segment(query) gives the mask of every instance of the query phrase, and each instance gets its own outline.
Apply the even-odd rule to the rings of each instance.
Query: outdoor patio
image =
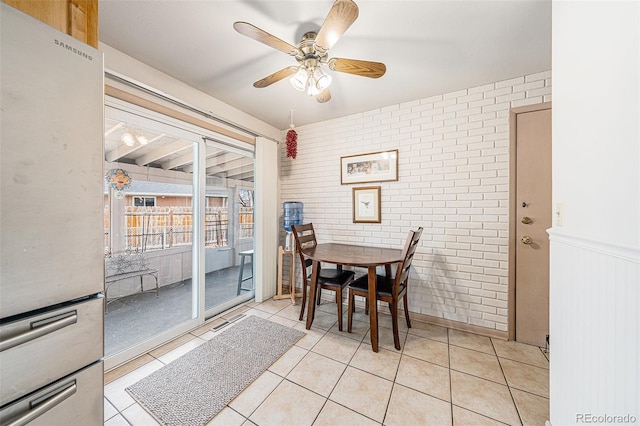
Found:
[[[147,291],[120,298],[109,302],[104,324],[105,342],[105,354],[109,356],[130,347],[155,335],[178,325],[190,319],[192,310],[191,306],[192,300],[191,279],[160,287],[158,297],[154,291]],[[211,272],[206,274],[205,291],[205,308],[210,308],[233,299],[237,296],[239,265]],[[242,294],[247,292],[254,286],[252,278],[244,280]],[[245,267],[243,275],[245,278],[251,275],[250,268]]]

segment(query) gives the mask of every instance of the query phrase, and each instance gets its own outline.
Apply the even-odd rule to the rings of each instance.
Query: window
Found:
[[[156,205],[156,197],[152,197],[134,196],[133,199],[133,206],[138,207],[155,207]]]
[[[238,189],[238,199],[239,207],[238,212],[239,216],[238,220],[240,227],[240,239],[253,238],[254,220],[254,191],[246,189]]]

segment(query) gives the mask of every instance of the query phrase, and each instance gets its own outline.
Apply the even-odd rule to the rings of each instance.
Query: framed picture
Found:
[[[381,223],[381,210],[380,206],[381,202],[381,187],[377,186],[370,187],[357,187],[353,188],[353,223]]]
[[[341,184],[376,182],[389,181],[398,181],[398,150],[392,150],[376,152],[364,154],[341,157]]]

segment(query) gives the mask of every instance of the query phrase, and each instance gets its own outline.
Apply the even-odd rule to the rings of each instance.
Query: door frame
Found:
[[[509,112],[509,238],[508,245],[509,249],[508,262],[508,340],[512,341],[515,340],[516,330],[516,257],[516,245],[518,241],[516,231],[517,220],[516,209],[516,183],[517,169],[516,165],[517,143],[517,115],[519,114],[551,109],[552,107],[552,102],[546,102],[537,104],[511,108]]]

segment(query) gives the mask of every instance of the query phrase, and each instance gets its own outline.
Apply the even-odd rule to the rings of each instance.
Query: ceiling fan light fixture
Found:
[[[309,77],[308,83],[307,94],[311,96],[314,96],[320,93],[321,91],[318,87],[315,79],[312,73]]]
[[[332,79],[328,74],[322,70],[320,66],[308,66],[305,63],[298,68],[295,74],[290,80],[290,82],[294,88],[300,91],[306,91],[307,94],[311,96],[315,96],[330,86]]]
[[[315,85],[319,92],[320,92],[328,88],[332,80],[331,76],[324,72],[321,67],[317,67],[314,72]]]
[[[135,140],[132,134],[128,132],[126,132],[121,135],[121,140],[125,145],[130,146],[130,147],[135,145]]]
[[[296,90],[303,91],[307,88],[307,84],[309,76],[309,74],[307,70],[304,66],[300,66],[297,71],[295,75],[290,79],[291,84]]]
[[[318,103],[327,103],[331,98],[331,94],[328,88],[333,80],[322,68],[326,65],[330,70],[370,78],[380,78],[387,72],[384,63],[344,58],[328,58],[328,52],[354,22],[358,18],[359,8],[353,0],[335,0],[321,27],[318,31],[307,31],[297,45],[293,45],[247,22],[238,21],[233,24],[234,29],[241,34],[296,58],[298,65],[286,67],[252,84],[257,88],[263,88],[289,77],[290,83],[296,90],[304,92],[311,96],[315,96]]]
[[[144,136],[140,135],[136,135],[136,139],[140,145],[145,145],[148,143],[148,139]]]

